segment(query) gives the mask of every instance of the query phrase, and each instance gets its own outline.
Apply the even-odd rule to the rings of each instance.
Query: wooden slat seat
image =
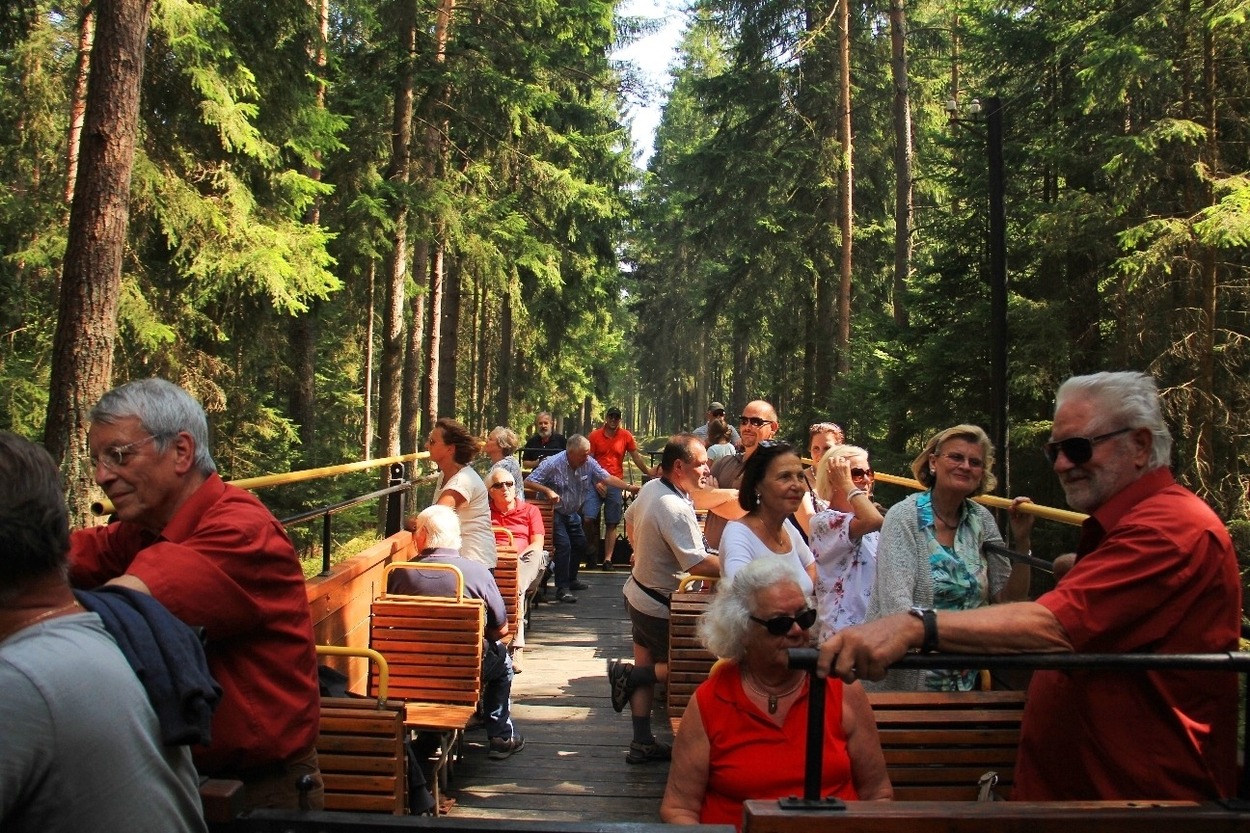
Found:
[[[968,692],[868,692],[896,799],[902,801],[943,800],[947,801],[976,800],[980,776],[991,771],[999,775],[995,793],[1004,799],[1010,796],[1025,694],[1018,691],[976,691]]]
[[[322,697],[319,729],[316,745],[320,770],[323,779],[326,810],[402,814],[407,812],[407,763],[405,750],[404,703],[387,699],[389,683],[387,665],[382,656],[368,649],[317,646],[319,655],[362,656],[371,658],[377,682],[378,698]]]
[[[704,648],[697,634],[697,622],[712,598],[709,584],[704,592],[678,591],[671,596],[669,628],[669,665],[666,698],[668,714],[674,733],[696,688],[707,678],[716,658]]]
[[[504,602],[507,615],[508,635],[503,641],[510,645],[518,631],[518,618],[522,609],[521,590],[518,579],[519,563],[519,555],[514,548],[497,547],[497,561],[494,575],[496,583]]]

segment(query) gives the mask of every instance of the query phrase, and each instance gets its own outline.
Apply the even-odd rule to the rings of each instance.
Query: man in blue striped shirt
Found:
[[[553,503],[554,568],[557,600],[566,603],[576,603],[572,590],[585,589],[586,585],[577,581],[578,562],[586,549],[586,541],[582,527],[581,508],[590,490],[599,482],[637,494],[639,487],[609,473],[590,456],[590,443],[584,435],[576,434],[568,438],[566,450],[546,458],[527,476],[525,482]]]

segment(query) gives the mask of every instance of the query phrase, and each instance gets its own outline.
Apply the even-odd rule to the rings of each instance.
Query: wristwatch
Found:
[[[916,606],[909,609],[908,613],[922,621],[924,630],[923,642],[920,648],[920,653],[931,653],[938,650],[938,636],[936,614],[933,609]]]

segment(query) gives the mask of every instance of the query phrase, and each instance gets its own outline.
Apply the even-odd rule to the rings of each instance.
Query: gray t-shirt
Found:
[[[25,629],[0,642],[0,830],[10,833],[200,833],[204,830],[197,778],[188,747],[162,746],[157,717],[132,669],[94,612],[56,618]]]
[[[687,571],[707,557],[694,509],[689,499],[664,479],[653,479],[644,484],[625,514],[625,520],[634,548],[634,563],[630,578],[624,586],[624,594],[629,604],[641,613],[661,618],[669,618],[669,609],[640,588],[638,582],[668,597],[678,587],[680,573]]]

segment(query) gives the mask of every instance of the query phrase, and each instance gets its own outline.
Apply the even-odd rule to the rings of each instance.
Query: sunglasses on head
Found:
[[[515,488],[516,485],[514,481],[498,481],[491,484],[490,489],[496,489]]]
[[[752,416],[740,415],[738,419],[739,419],[740,426],[750,425],[757,428],[765,425],[772,424],[773,420]]]
[[[817,618],[817,610],[810,608],[806,608],[794,616],[780,615],[767,620],[751,615],[750,620],[764,626],[770,635],[779,636],[787,635],[796,621],[802,630],[807,630],[813,626]]]
[[[1061,451],[1071,463],[1078,466],[1087,462],[1092,458],[1094,446],[1106,440],[1133,430],[1133,428],[1123,428],[1118,430],[1102,434],[1091,438],[1079,437],[1068,438],[1063,440],[1048,442],[1043,445],[1043,453],[1050,464],[1054,465]]]

